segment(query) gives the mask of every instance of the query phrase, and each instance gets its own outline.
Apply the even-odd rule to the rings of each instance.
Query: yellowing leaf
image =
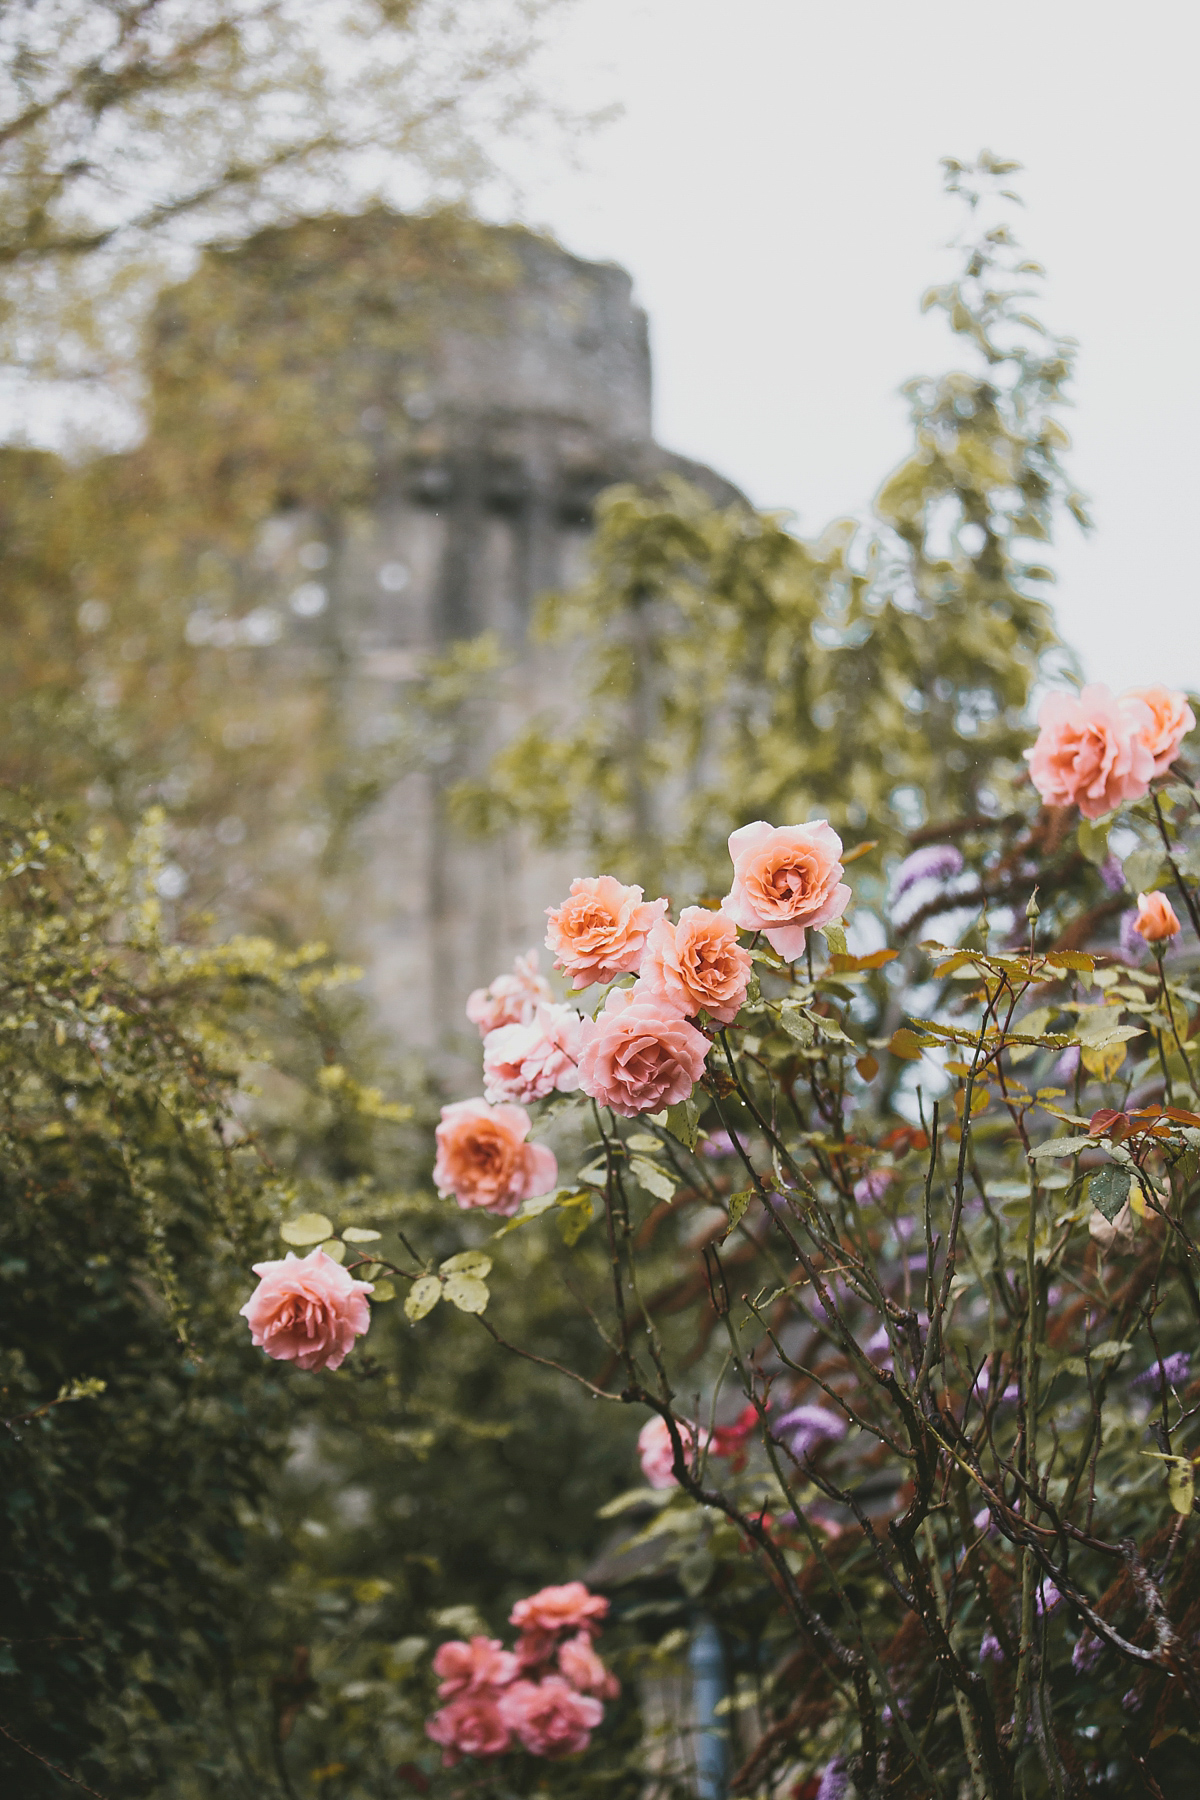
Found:
[[[750,1203],[755,1197],[754,1190],[743,1190],[731,1196],[728,1209],[728,1224],[721,1240],[723,1242],[731,1235],[745,1214]]]
[[[474,1274],[457,1272],[449,1275],[444,1284],[444,1297],[459,1310],[469,1314],[478,1315],[485,1311],[489,1298],[489,1291],[484,1281]]]
[[[1089,1072],[1106,1081],[1113,1079],[1125,1060],[1126,1054],[1125,1042],[1119,1040],[1114,1042],[1106,1041],[1100,1044],[1084,1042],[1081,1046],[1080,1056],[1082,1064]]]
[[[690,1096],[683,1101],[668,1108],[666,1114],[666,1127],[677,1140],[684,1144],[689,1151],[695,1150],[700,1116],[700,1108],[697,1102]]]
[[[1164,1462],[1167,1466],[1168,1497],[1174,1512],[1186,1517],[1191,1513],[1195,1496],[1195,1474],[1192,1462],[1188,1458],[1151,1452],[1142,1452],[1147,1456]]]
[[[493,1266],[492,1259],[485,1253],[479,1250],[469,1250],[452,1256],[440,1265],[440,1273],[444,1276],[449,1276],[459,1273],[473,1276],[481,1280],[490,1272]]]
[[[441,1297],[441,1284],[436,1276],[424,1276],[415,1281],[406,1299],[404,1308],[407,1318],[414,1323],[425,1317],[437,1304]]]
[[[306,1213],[283,1223],[280,1228],[280,1235],[285,1243],[295,1247],[314,1246],[333,1236],[333,1226],[331,1221],[322,1213]]]
[[[922,1053],[922,1045],[916,1034],[905,1028],[899,1028],[893,1035],[888,1046],[892,1054],[906,1061],[918,1061]]]

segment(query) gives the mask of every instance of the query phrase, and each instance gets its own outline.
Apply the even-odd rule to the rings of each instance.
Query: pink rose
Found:
[[[1181,924],[1169,900],[1161,891],[1155,890],[1149,893],[1140,894],[1137,899],[1137,915],[1132,924],[1132,930],[1140,935],[1149,943],[1156,943],[1168,940],[1180,932]]]
[[[507,1685],[517,1677],[519,1667],[517,1657],[502,1648],[500,1640],[477,1635],[468,1642],[453,1640],[442,1644],[433,1658],[433,1670],[440,1678],[439,1695],[445,1700],[463,1693],[497,1689]]]
[[[528,1752],[541,1757],[556,1758],[579,1753],[587,1748],[591,1732],[603,1719],[603,1707],[599,1701],[576,1692],[562,1676],[549,1676],[538,1682],[520,1680],[504,1691],[499,1704],[500,1713],[505,1723]]]
[[[737,944],[737,926],[728,915],[693,906],[683,909],[677,925],[664,917],[654,926],[648,938],[638,985],[690,1016],[704,1009],[713,1020],[726,1025],[732,1022],[744,1001],[753,962],[749,954]]]
[[[636,988],[612,990],[596,1021],[584,1020],[578,1082],[583,1092],[626,1118],[656,1111],[684,1100],[702,1075],[710,1041],[663,999]]]
[[[525,1630],[519,1637],[515,1646],[515,1653],[522,1671],[528,1671],[550,1661],[555,1655],[559,1641],[559,1631],[536,1628]]]
[[[562,1643],[558,1655],[559,1667],[564,1678],[580,1693],[590,1693],[602,1699],[614,1699],[620,1695],[620,1683],[605,1666],[594,1650],[591,1640],[585,1632]]]
[[[260,1277],[259,1287],[239,1312],[249,1323],[253,1342],[274,1359],[295,1361],[302,1370],[337,1369],[352,1349],[356,1337],[369,1331],[371,1313],[365,1297],[373,1291],[371,1284],[357,1281],[319,1247],[300,1260],[290,1251],[283,1260],[253,1264],[253,1272]]]
[[[643,903],[641,886],[624,886],[610,876],[574,879],[567,898],[559,908],[548,908],[547,946],[555,953],[555,966],[572,976],[575,988],[608,982],[623,973],[638,971],[648,933],[668,908],[665,898]]]
[[[825,820],[791,827],[774,827],[760,820],[731,833],[728,843],[735,870],[732,889],[722,902],[722,911],[738,926],[751,931],[762,931],[776,952],[787,961],[795,961],[805,950],[806,931],[840,918],[851,898],[851,888],[842,882],[841,839]]]
[[[599,1629],[599,1623],[607,1614],[610,1605],[606,1598],[592,1594],[581,1581],[573,1581],[562,1585],[551,1585],[516,1603],[510,1615],[510,1622],[523,1632],[577,1630],[595,1631]]]
[[[482,1037],[499,1028],[512,1024],[529,1022],[540,1005],[554,1000],[551,988],[538,971],[539,954],[536,948],[515,959],[513,973],[497,976],[488,987],[474,990],[468,998],[466,1012],[468,1020],[478,1026]]]
[[[674,1453],[667,1422],[656,1414],[642,1427],[637,1440],[638,1453],[643,1475],[650,1487],[662,1490],[677,1485],[677,1479],[674,1473]],[[676,1422],[689,1467],[694,1461],[699,1439],[698,1429],[694,1422],[679,1418]]]
[[[528,1115],[519,1105],[491,1105],[480,1097],[443,1106],[436,1134],[437,1152],[433,1178],[440,1194],[452,1194],[461,1209],[479,1208],[503,1217],[515,1213],[524,1199],[553,1190],[557,1179],[557,1163],[553,1152],[544,1146],[524,1142],[531,1125]]]
[[[1136,734],[1140,742],[1154,758],[1154,776],[1165,774],[1176,757],[1184,737],[1195,728],[1196,720],[1185,693],[1158,685],[1128,690],[1120,699],[1123,709],[1129,701],[1145,705],[1151,716],[1150,724],[1142,723]]]
[[[441,1709],[426,1722],[426,1734],[443,1748],[442,1764],[452,1768],[463,1756],[488,1757],[504,1754],[511,1746],[511,1731],[501,1711],[500,1697],[493,1693],[466,1693]]]
[[[555,1091],[574,1092],[579,1086],[578,1066],[583,1019],[576,1010],[566,1005],[551,1004],[540,1006],[531,1022],[506,1025],[488,1034],[484,1041],[483,1056],[485,1097],[490,1101],[533,1102]]]
[[[1039,735],[1032,749],[1025,752],[1034,786],[1047,805],[1077,805],[1085,818],[1095,819],[1113,810],[1124,800],[1142,798],[1155,771],[1154,755],[1141,739],[1154,733],[1154,716],[1149,706],[1133,696],[1119,704],[1106,685],[1096,684],[1084,687],[1078,695],[1055,691],[1044,700],[1039,715]]]

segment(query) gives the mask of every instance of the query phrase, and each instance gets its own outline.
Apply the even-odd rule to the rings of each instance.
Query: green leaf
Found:
[[[366,1243],[380,1240],[382,1233],[376,1230],[352,1226],[343,1229],[341,1235],[344,1241],[351,1243]]]
[[[347,1247],[340,1239],[331,1238],[318,1247],[333,1260],[339,1264],[344,1263],[347,1252]]]
[[[564,1199],[561,1203],[561,1215],[559,1223],[560,1236],[568,1248],[573,1247],[590,1224],[594,1215],[594,1203],[592,1195],[580,1194]]]
[[[660,1140],[646,1133],[635,1133],[625,1140],[629,1149],[651,1155],[661,1154],[662,1146]]]
[[[1123,864],[1126,883],[1134,893],[1149,892],[1158,886],[1165,868],[1161,849],[1155,845],[1137,850],[1124,860]]]
[[[1098,867],[1104,863],[1108,855],[1108,843],[1111,821],[1103,822],[1080,819],[1077,834],[1080,850],[1086,859]]]
[[[1087,1148],[1096,1148],[1096,1142],[1091,1136],[1068,1136],[1047,1141],[1033,1147],[1029,1153],[1033,1158],[1057,1158],[1072,1157]]]
[[[411,1322],[417,1322],[426,1316],[439,1302],[442,1291],[440,1282],[436,1276],[424,1276],[415,1281],[405,1301],[404,1310],[407,1317]]]
[[[449,1275],[444,1284],[444,1297],[459,1310],[472,1315],[482,1314],[486,1309],[489,1299],[489,1291],[484,1281],[474,1274],[457,1272]]]
[[[693,1097],[689,1096],[685,1100],[667,1108],[666,1126],[673,1136],[690,1151],[694,1151],[696,1147],[700,1114],[700,1106]]]
[[[831,953],[836,956],[848,956],[848,946],[844,926],[839,922],[831,922],[825,926],[817,928],[825,939]]]
[[[750,1203],[756,1197],[754,1189],[739,1191],[730,1197],[728,1208],[728,1225],[721,1239],[722,1243],[732,1234],[744,1216]]]
[[[1195,1477],[1194,1466],[1189,1458],[1152,1452],[1141,1452],[1146,1456],[1163,1461],[1167,1466],[1168,1497],[1174,1512],[1186,1517],[1192,1512],[1195,1495]]]
[[[676,1182],[674,1177],[660,1166],[652,1163],[642,1156],[634,1156],[631,1160],[631,1171],[642,1187],[664,1201],[671,1201],[676,1191]]]
[[[557,1190],[553,1193],[535,1197],[523,1202],[518,1212],[505,1222],[492,1236],[497,1239],[506,1235],[558,1205],[563,1190]]]
[[[394,1282],[390,1279],[385,1279],[373,1283],[373,1291],[370,1297],[372,1304],[390,1301],[396,1297],[396,1290]]]
[[[815,1040],[815,1028],[813,1020],[804,1008],[794,1001],[785,1001],[780,1010],[780,1023],[785,1031],[805,1048],[811,1047]]]
[[[334,1228],[331,1221],[323,1214],[314,1212],[300,1215],[283,1223],[280,1228],[280,1235],[285,1243],[294,1247],[315,1246],[332,1237]]]
[[[578,1180],[589,1185],[599,1188],[606,1187],[608,1178],[607,1161],[594,1161],[579,1172]]]
[[[444,1276],[449,1276],[459,1273],[473,1276],[481,1280],[490,1272],[493,1266],[492,1258],[480,1250],[468,1250],[452,1256],[440,1265],[440,1273]]]
[[[1093,1175],[1088,1186],[1088,1196],[1093,1207],[1102,1213],[1105,1219],[1111,1224],[1128,1200],[1131,1182],[1131,1176],[1128,1169],[1110,1165],[1103,1168]]]

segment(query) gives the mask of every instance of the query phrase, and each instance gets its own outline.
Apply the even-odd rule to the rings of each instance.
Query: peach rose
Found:
[[[580,1693],[590,1693],[602,1699],[613,1699],[620,1695],[620,1683],[609,1671],[596,1653],[586,1632],[562,1643],[558,1655],[559,1668],[564,1678]]]
[[[1153,712],[1142,700],[1130,697],[1119,704],[1105,684],[1094,684],[1084,687],[1078,695],[1058,691],[1047,696],[1039,712],[1039,735],[1032,749],[1025,752],[1034,786],[1047,805],[1077,805],[1084,818],[1095,819],[1115,809],[1122,801],[1142,798],[1155,771],[1154,755],[1141,738],[1153,734]]]
[[[654,927],[649,935],[639,977],[639,987],[664,999],[687,1015],[695,1015],[703,1008],[713,1020],[726,1025],[732,1022],[744,1001],[752,966],[751,955],[737,944],[737,926],[729,916],[693,906],[683,909],[677,925],[664,917]]]
[[[506,1025],[530,1023],[539,1005],[553,1001],[553,993],[547,981],[538,972],[539,953],[536,948],[516,958],[512,973],[497,976],[488,987],[474,990],[468,998],[466,1012],[468,1020],[477,1025],[482,1037]]]
[[[1154,891],[1137,896],[1137,916],[1132,922],[1132,929],[1152,944],[1169,940],[1180,932],[1181,924],[1169,900],[1161,891]]]
[[[511,1730],[502,1714],[497,1693],[466,1693],[437,1712],[425,1723],[426,1734],[443,1748],[442,1765],[452,1767],[464,1756],[479,1758],[503,1755],[511,1746]]]
[[[643,1475],[650,1487],[661,1490],[678,1485],[674,1470],[674,1453],[668,1426],[661,1416],[655,1415],[642,1427],[637,1440],[638,1455]],[[677,1425],[689,1467],[693,1460],[699,1440],[698,1427],[691,1421],[679,1418]]]
[[[594,1631],[599,1629],[599,1622],[608,1614],[609,1602],[604,1596],[593,1595],[581,1581],[573,1581],[565,1584],[547,1586],[533,1595],[516,1603],[510,1615],[510,1622],[523,1632]]]
[[[542,1145],[524,1142],[531,1124],[527,1113],[517,1105],[491,1105],[480,1097],[443,1106],[436,1133],[437,1153],[433,1177],[439,1193],[453,1195],[461,1209],[479,1208],[502,1217],[514,1214],[524,1199],[553,1190],[557,1179],[557,1161],[552,1151]]]
[[[454,1640],[442,1644],[433,1658],[433,1670],[440,1677],[439,1696],[445,1700],[463,1693],[496,1689],[507,1685],[516,1678],[519,1668],[517,1657],[502,1647],[500,1640],[477,1635],[468,1641]]]
[[[582,1016],[567,1005],[550,1004],[539,1007],[532,1022],[506,1025],[486,1036],[483,1049],[484,1090],[487,1101],[533,1102],[554,1091],[573,1092],[579,1087],[578,1068]]]
[[[1185,693],[1158,684],[1150,687],[1127,690],[1120,702],[1123,708],[1130,701],[1139,702],[1149,710],[1152,723],[1143,723],[1137,733],[1139,740],[1154,758],[1154,776],[1165,774],[1179,752],[1183,738],[1196,727],[1196,718]]]
[[[548,1676],[539,1682],[519,1681],[503,1693],[498,1706],[502,1719],[528,1752],[539,1757],[556,1758],[579,1753],[587,1748],[591,1732],[603,1719],[603,1707],[599,1701],[576,1692],[562,1676]]]
[[[337,1369],[352,1349],[356,1337],[369,1331],[371,1313],[365,1297],[373,1291],[371,1284],[357,1281],[319,1247],[301,1259],[290,1251],[283,1260],[253,1264],[253,1272],[260,1277],[259,1287],[240,1311],[250,1326],[253,1344],[277,1360],[295,1361],[302,1370]]]
[[[775,951],[787,961],[795,961],[805,950],[806,931],[841,918],[851,898],[851,888],[842,882],[841,839],[825,820],[791,827],[774,827],[760,820],[734,831],[728,841],[735,872],[731,892],[722,902],[722,910],[740,928],[763,932]]]
[[[571,976],[576,988],[606,983],[623,973],[635,973],[640,966],[647,936],[668,905],[664,898],[644,903],[640,886],[624,886],[610,876],[574,879],[567,898],[559,908],[547,908],[549,923],[545,944],[555,953],[555,966]]]
[[[634,1117],[675,1104],[687,1097],[703,1073],[710,1041],[666,1002],[636,989],[613,989],[596,1020],[584,1020],[578,1082],[583,1092],[625,1117]]]

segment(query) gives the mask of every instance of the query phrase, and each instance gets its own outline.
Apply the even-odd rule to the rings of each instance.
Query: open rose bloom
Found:
[[[584,1021],[578,1081],[583,1092],[620,1115],[631,1118],[676,1104],[686,1098],[702,1075],[710,1041],[665,1000],[636,988],[611,990],[598,1019]]]
[[[525,1143],[531,1123],[528,1115],[519,1105],[492,1105],[483,1099],[471,1099],[444,1106],[436,1132],[437,1152],[433,1179],[440,1193],[453,1195],[462,1210],[479,1209],[501,1216],[512,1216],[526,1198],[552,1191],[557,1179],[557,1163],[552,1151],[543,1145]]]
[[[674,1006],[685,1015],[693,1016],[703,1010],[716,1022],[727,1025],[733,1021],[744,1002],[752,965],[749,953],[738,945],[736,924],[729,916],[693,906],[682,910],[677,925],[664,917],[655,925],[649,936],[639,975],[639,987]]]
[[[668,1425],[660,1415],[654,1415],[640,1430],[637,1442],[639,1460],[643,1475],[649,1486],[659,1491],[678,1485],[674,1469],[674,1450]],[[677,1423],[688,1466],[691,1466],[699,1440],[698,1427],[690,1421],[681,1419]]]
[[[554,952],[555,966],[570,976],[576,989],[609,982],[619,975],[638,971],[649,932],[666,911],[666,899],[643,902],[641,887],[623,885],[610,876],[578,878],[572,882],[567,899],[557,908],[548,909],[547,946]]]
[[[1077,805],[1084,817],[1094,820],[1115,809],[1123,801],[1143,798],[1156,771],[1156,755],[1146,740],[1158,744],[1162,735],[1150,706],[1132,694],[1118,701],[1104,684],[1092,684],[1077,694],[1057,692],[1046,697],[1039,714],[1039,735],[1032,749],[1025,752],[1034,786],[1046,805]]]
[[[477,1025],[482,1037],[502,1027],[514,1024],[528,1024],[533,1018],[539,1006],[553,1002],[553,992],[538,968],[539,954],[536,948],[516,958],[512,972],[498,976],[488,987],[474,990],[467,1000],[466,1014],[469,1021]]]
[[[1177,756],[1184,737],[1195,729],[1196,718],[1184,692],[1156,685],[1151,687],[1130,689],[1122,698],[1122,706],[1129,702],[1145,707],[1150,715],[1149,721],[1142,721],[1138,727],[1138,735],[1141,743],[1154,759],[1153,775],[1158,776],[1165,774]]]
[[[754,933],[761,931],[778,955],[793,962],[805,951],[807,931],[840,920],[851,898],[851,889],[842,882],[842,840],[826,821],[779,828],[759,820],[732,833],[728,841],[734,868],[733,888],[722,902],[722,910],[736,925]]]
[[[505,1691],[500,1702],[501,1716],[525,1749],[535,1756],[552,1759],[578,1753],[587,1748],[591,1732],[603,1719],[603,1708],[599,1700],[577,1692],[567,1680],[559,1676],[548,1676],[539,1682],[519,1681]]]
[[[260,1277],[259,1287],[240,1311],[250,1326],[253,1343],[276,1360],[294,1361],[302,1370],[337,1369],[352,1349],[356,1338],[369,1330],[370,1312],[366,1297],[373,1291],[371,1284],[357,1281],[319,1247],[301,1259],[290,1251],[283,1260],[253,1264],[253,1272]]]
[[[548,1004],[539,1007],[531,1022],[505,1025],[484,1038],[483,1054],[485,1098],[490,1102],[503,1101],[530,1103],[555,1092],[574,1092],[577,1088],[582,1016],[566,1005]]]

